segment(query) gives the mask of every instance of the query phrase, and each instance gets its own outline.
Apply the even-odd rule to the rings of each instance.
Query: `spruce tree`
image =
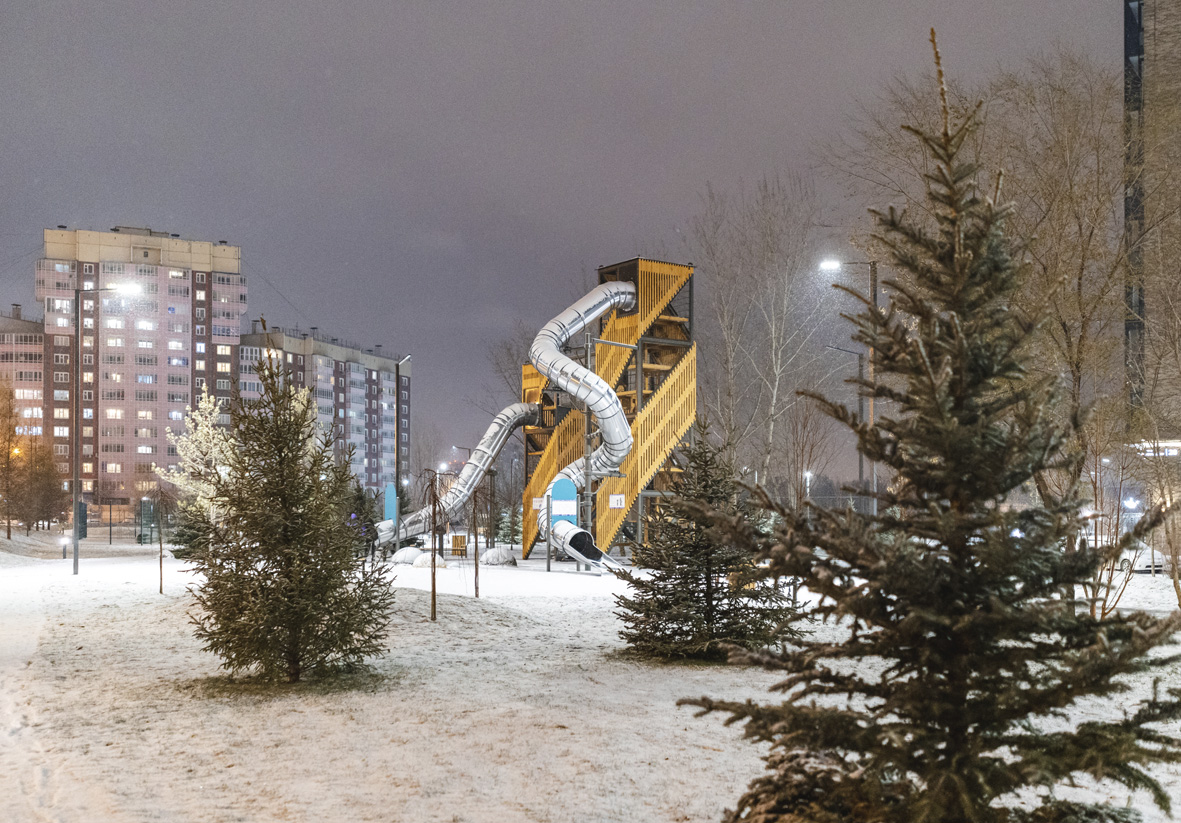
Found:
[[[771,744],[766,773],[754,781],[727,820],[1029,823],[1124,821],[1140,817],[1133,810],[1053,796],[1054,788],[1082,775],[1144,791],[1165,811],[1170,801],[1146,767],[1181,760],[1181,741],[1167,733],[1181,714],[1178,689],[1136,703],[1126,696],[1107,704],[1108,720],[1072,721],[1069,709],[1081,698],[1107,698],[1129,690],[1121,675],[1151,671],[1171,660],[1147,655],[1181,627],[1181,613],[1163,619],[1132,612],[1097,620],[1070,596],[1122,547],[1078,547],[1081,503],[1074,490],[1022,510],[1004,505],[1034,473],[1077,459],[1063,450],[1079,422],[1052,423],[1056,386],[1031,379],[1025,370],[1039,330],[1017,303],[1021,249],[1004,235],[1005,208],[976,192],[975,171],[960,155],[977,115],[952,124],[939,69],[944,118],[940,134],[915,133],[933,163],[926,184],[932,229],[892,210],[876,214],[882,241],[899,273],[886,310],[869,306],[854,319],[856,341],[873,348],[878,382],[860,386],[887,406],[873,427],[839,405],[825,403],[829,414],[855,431],[861,451],[897,475],[879,495],[879,515],[795,508],[763,500],[781,519],[768,534],[726,515],[713,520],[767,561],[766,576],[795,575],[820,599],[816,613],[848,630],[836,639],[802,639],[782,654],[742,653],[737,658],[786,675],[774,688],[782,703],[684,701],[744,724],[747,738]],[[1156,511],[1141,522],[1160,522]]]
[[[693,442],[685,451],[686,467],[674,486],[675,501],[646,519],[647,543],[634,547],[633,566],[647,570],[648,574],[617,573],[631,585],[631,595],[617,595],[618,614],[625,627],[619,633],[632,649],[643,655],[664,658],[724,659],[730,645],[756,650],[784,638],[782,632],[795,613],[790,601],[774,580],[758,580],[750,552],[717,535],[693,514],[692,506],[704,506],[736,516],[750,516],[745,496],[736,484],[732,467],[723,460],[720,450],[709,442],[707,427],[699,421]]]
[[[522,506],[519,502],[509,505],[501,514],[496,532],[496,539],[498,543],[506,546],[519,545],[522,541]]]
[[[190,507],[188,524],[197,531],[193,569],[203,577],[192,589],[199,607],[190,615],[205,649],[221,656],[223,667],[233,672],[253,672],[266,679],[300,680],[303,676],[359,666],[365,658],[382,652],[393,593],[381,567],[364,568],[364,538],[348,517],[355,501],[348,457],[334,461],[330,441],[318,428],[315,407],[306,389],[295,388],[275,361],[260,365],[261,397],[256,400],[236,399],[231,409],[231,447],[226,471],[209,473],[210,495],[216,502],[216,521],[205,507]]]

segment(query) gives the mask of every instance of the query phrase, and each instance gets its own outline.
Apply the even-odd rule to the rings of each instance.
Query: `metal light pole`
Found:
[[[74,306],[75,352],[72,421],[71,453],[72,475],[71,479],[73,532],[72,540],[73,552],[73,575],[79,574],[79,554],[81,494],[80,483],[81,459],[80,450],[82,374],[82,342],[81,299],[83,294],[95,294],[108,291],[116,291],[128,294],[139,293],[140,287],[136,284],[127,284],[98,288],[83,289],[77,286],[77,273],[75,273]]]
[[[828,345],[826,348],[857,356],[858,366],[858,420],[865,420],[865,398],[860,385],[864,379],[864,353],[835,346]],[[864,455],[858,448],[858,486],[859,496],[864,494]]]
[[[843,261],[828,259],[820,262],[820,271],[831,273],[840,271],[842,265],[866,265],[869,269],[869,303],[875,314],[878,307],[878,273],[876,260],[864,261]],[[868,397],[868,423],[872,428],[875,418],[875,398],[876,390],[874,356],[874,346],[868,347],[868,378],[871,390]],[[871,474],[871,514],[876,516],[878,511],[878,481],[875,461],[871,460],[870,464]]]
[[[10,505],[12,489],[12,458],[20,455],[20,447],[13,447],[10,451],[6,458],[6,481],[5,498],[6,520],[7,539],[11,540],[11,516]]]

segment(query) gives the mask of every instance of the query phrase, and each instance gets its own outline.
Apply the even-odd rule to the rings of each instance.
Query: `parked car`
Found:
[[[1119,562],[1119,571],[1124,572],[1131,572],[1137,574],[1171,574],[1172,567],[1171,558],[1166,554],[1141,542],[1137,542],[1124,551]]]

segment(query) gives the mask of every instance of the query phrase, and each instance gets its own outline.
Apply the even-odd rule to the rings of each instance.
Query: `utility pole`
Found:
[[[478,503],[478,489],[473,493],[472,516],[473,528],[474,576],[474,589],[475,597],[479,598],[479,529],[477,516],[479,508]]]
[[[438,486],[438,473],[431,469],[431,482],[430,486],[431,504],[431,588],[430,613],[430,618],[432,622],[436,621],[436,605],[437,599],[436,576],[436,541],[441,545],[441,537],[438,533],[439,505]]]
[[[871,391],[868,401],[868,423],[872,429],[875,418],[875,404],[876,384],[874,358],[874,347],[869,347],[868,369]],[[878,280],[877,261],[868,261],[870,276],[870,296],[872,308],[875,315],[877,314],[878,302]],[[878,479],[876,467],[876,461],[871,461],[872,492],[871,503],[871,514],[876,517],[878,510]]]
[[[589,401],[584,406],[585,427],[584,446],[584,478],[583,491],[582,526],[587,532],[593,536],[593,506],[592,485],[593,481],[591,469],[592,457],[592,416]],[[593,373],[595,368],[593,353],[592,333],[586,332],[586,368]],[[576,568],[581,571],[581,563],[577,563]]]

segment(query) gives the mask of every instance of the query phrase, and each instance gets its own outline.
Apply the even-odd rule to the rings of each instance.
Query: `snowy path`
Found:
[[[374,662],[376,673],[345,688],[229,686],[191,636],[182,564],[168,561],[164,597],[156,592],[158,568],[150,556],[88,560],[76,579],[66,563],[0,556],[0,821],[20,823],[291,821],[425,821],[512,823],[717,820],[762,767],[759,749],[740,740],[740,731],[674,706],[678,696],[766,699],[767,673],[732,668],[641,664],[620,656],[612,596],[621,584],[613,578],[572,573],[570,566],[481,569],[481,600],[473,599],[471,566],[441,569],[438,622],[429,622],[429,569],[396,568],[398,592],[388,654]],[[1137,592],[1138,605],[1167,609],[1171,590]],[[1161,773],[1170,791],[1181,795],[1181,776],[1175,768]],[[1080,713],[1099,717],[1111,708],[1090,706]],[[1140,798],[1147,820],[1163,820]]]
[[[439,621],[429,622],[428,570],[400,568],[390,653],[376,662],[377,675],[346,690],[307,685],[296,688],[225,688],[214,658],[201,652],[189,631],[180,565],[170,562],[165,597],[157,594],[154,562],[143,559],[91,560],[74,579],[61,561],[0,569],[5,636],[4,693],[15,695],[19,728],[0,765],[0,820],[11,821],[390,821],[678,821],[715,819],[760,767],[757,748],[739,742],[740,732],[674,707],[677,697],[704,694],[758,696],[770,681],[766,674],[719,667],[649,666],[619,658],[611,595],[618,581],[560,570],[548,575],[525,569],[481,569],[481,601],[470,598],[471,567],[442,569]]]

